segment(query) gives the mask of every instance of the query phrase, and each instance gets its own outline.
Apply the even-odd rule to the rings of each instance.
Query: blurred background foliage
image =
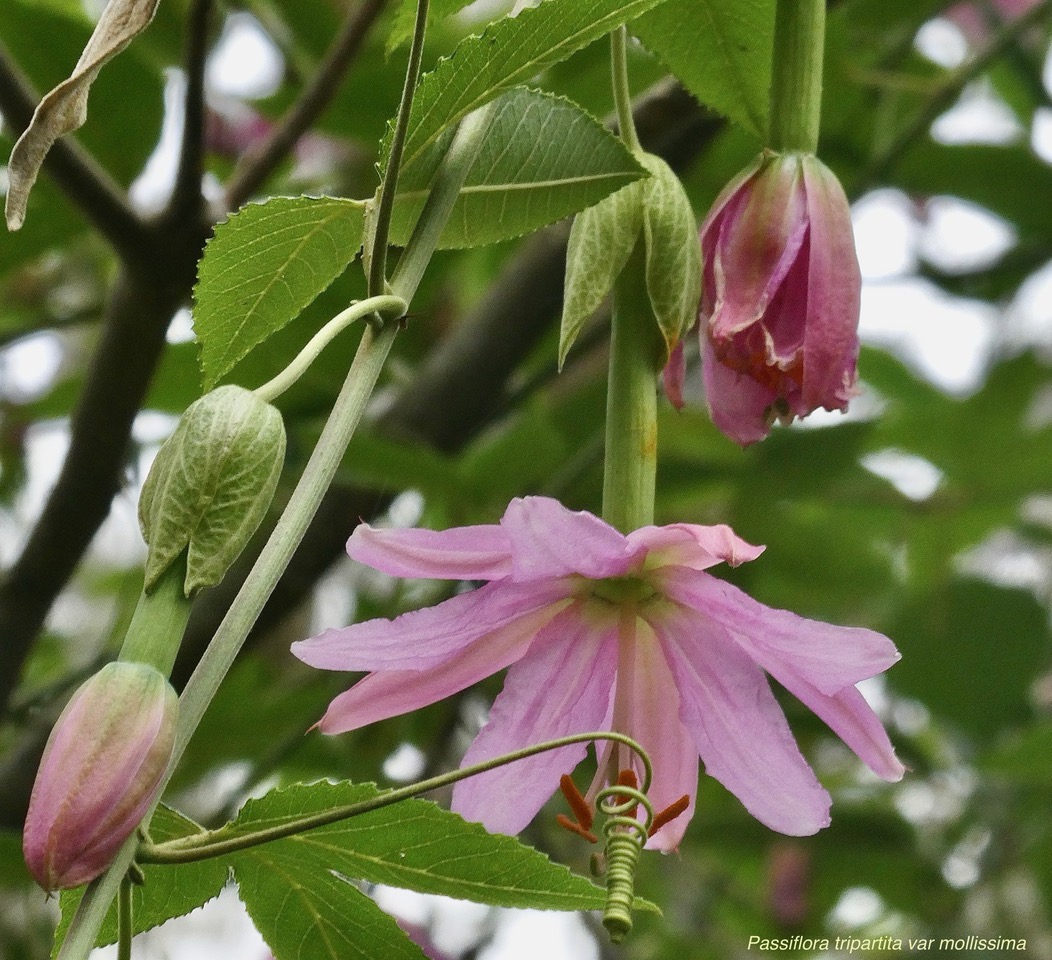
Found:
[[[717,783],[704,779],[697,814],[679,856],[644,858],[639,889],[664,907],[665,918],[643,917],[623,951],[594,938],[593,955],[650,958],[743,957],[749,936],[1024,937],[1029,957],[1052,958],[1052,682],[1048,625],[1052,562],[1052,151],[1048,17],[1012,33],[1012,19],[1034,3],[847,0],[830,4],[822,153],[855,200],[866,290],[860,395],[850,416],[819,416],[742,452],[709,424],[699,394],[682,414],[662,408],[657,521],[725,522],[768,549],[758,562],[722,573],[763,602],[834,622],[875,626],[897,641],[903,661],[869,688],[911,773],[895,787],[877,783],[810,713],[784,698],[802,747],[834,794],[833,826],[813,838],[785,839],[758,826]],[[339,559],[339,547],[359,518],[434,526],[495,521],[511,496],[545,492],[576,508],[599,510],[605,370],[601,317],[558,377],[554,371],[564,230],[556,226],[539,238],[438,256],[397,345],[371,419],[351,446],[325,514],[212,708],[172,786],[172,802],[205,822],[218,820],[264,786],[330,776],[389,782],[455,765],[499,686],[499,678],[446,703],[335,739],[303,734],[348,678],[310,672],[288,655],[288,641],[351,618],[393,614],[446,596],[453,585],[394,581]],[[183,284],[164,347],[116,473],[121,480],[107,518],[58,594],[23,661],[0,636],[0,669],[18,674],[0,730],[0,958],[46,957],[53,917],[21,866],[18,832],[41,739],[72,686],[115,650],[138,593],[144,552],[133,520],[137,490],[152,453],[201,386]],[[55,476],[119,286],[117,261],[90,217],[45,175],[34,194],[26,227],[0,238],[0,560],[14,568]],[[341,0],[232,0],[214,5],[206,88],[205,194],[217,217],[242,158],[298,98],[346,16],[370,5]],[[150,30],[101,73],[79,142],[146,214],[162,209],[179,132],[184,37],[195,3],[165,0]],[[399,3],[380,3],[345,79],[297,147],[252,195],[372,193],[376,143],[396,106],[405,50],[386,50]],[[722,184],[756,152],[759,142],[674,89],[658,61],[637,48],[631,78],[655,109],[641,128],[678,166],[701,217]],[[0,6],[1,113],[14,117],[9,66],[16,65],[39,92],[66,75],[99,6],[74,0],[5,0]],[[354,349],[355,331],[344,334],[281,403],[291,437],[282,490],[299,474]],[[354,267],[299,318],[240,363],[229,379],[252,387],[270,377],[322,322],[362,290]],[[610,110],[605,49],[596,44],[536,80],[603,116]],[[927,237],[946,202],[1005,239],[956,261]],[[527,839],[583,872],[591,851],[554,826],[555,803],[530,829]],[[222,588],[201,599],[176,679],[185,678],[228,595]],[[427,47],[431,64],[472,28],[467,18],[437,21]],[[469,940],[438,955],[500,957],[489,921]],[[16,611],[27,587],[7,582],[0,601]],[[944,371],[963,355],[971,374],[950,381]],[[870,227],[873,209],[891,218],[890,230]],[[0,133],[3,157],[14,139],[11,122]],[[967,247],[967,223],[951,239]]]

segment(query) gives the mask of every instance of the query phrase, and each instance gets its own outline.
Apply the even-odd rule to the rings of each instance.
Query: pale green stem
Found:
[[[427,200],[409,241],[400,258],[392,275],[390,284],[391,292],[409,301],[419,285],[469,171],[496,115],[496,106],[491,102],[467,115],[461,122],[446,154],[446,161],[432,180]]]
[[[367,327],[343,387],[313,453],[284,512],[181,696],[175,750],[165,778],[167,784],[193,733],[308,526],[344,454],[396,334],[399,324],[387,324],[379,334]],[[442,203],[428,203],[401,260],[413,265],[393,285],[400,298],[410,303],[424,271],[415,265],[428,262],[486,132],[489,122],[471,122],[471,115],[463,121],[435,179],[442,184]],[[56,960],[86,960],[122,879],[134,859],[140,838],[131,836],[106,872],[87,887]],[[488,117],[488,107],[475,112]]]
[[[626,146],[635,154],[642,153],[642,148],[635,126],[627,68],[627,28],[623,25],[611,32],[611,77],[620,135]]]
[[[406,75],[399,108],[390,144],[387,161],[378,199],[373,233],[366,247],[370,255],[368,283],[368,294],[373,297],[386,293],[386,263],[391,219],[402,155],[411,112],[412,103],[420,73],[429,4],[429,0],[417,0],[417,10]]]
[[[656,377],[661,365],[662,349],[658,325],[647,293],[644,242],[641,238],[616,283],[614,290],[607,398],[602,518],[624,533],[653,523],[657,450],[657,410]]]
[[[768,146],[779,152],[795,151],[814,154],[818,145],[821,107],[826,0],[778,0],[776,16],[772,72],[770,129]]]
[[[356,302],[333,318],[314,335],[290,364],[274,378],[254,390],[255,394],[267,403],[272,402],[296,382],[331,341],[352,323],[375,313],[387,319],[397,319],[404,315],[409,305],[399,297],[383,295]]]
[[[640,757],[644,772],[641,788],[644,792],[649,789],[652,778],[651,762],[645,750],[631,738],[615,732],[599,731],[566,736],[518,750],[487,761],[453,771],[401,788],[390,790],[369,800],[337,807],[276,826],[227,838],[222,835],[230,832],[229,826],[155,845],[145,845],[140,849],[139,860],[144,863],[186,863],[229,854],[254,846],[281,839],[392,805],[510,763],[573,744],[598,740],[610,740],[627,747]]]
[[[131,960],[131,951],[133,935],[133,908],[131,884],[130,876],[125,875],[121,882],[118,900],[118,945],[117,960]]]
[[[171,673],[193,603],[184,596],[184,583],[186,571],[185,553],[170,565],[150,592],[141,594],[118,656],[118,660],[150,664],[167,677]]]

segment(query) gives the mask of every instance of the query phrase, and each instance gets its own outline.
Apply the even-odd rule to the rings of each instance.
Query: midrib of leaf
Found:
[[[593,175],[562,178],[556,180],[502,183],[498,184],[482,184],[464,187],[461,191],[462,197],[488,193],[523,191],[532,191],[549,188],[596,183],[610,180],[625,181],[625,173],[608,173]],[[427,197],[427,190],[414,190],[399,194],[399,199],[410,200]]]
[[[317,889],[309,888],[295,880],[293,874],[279,866],[280,861],[264,856],[261,849],[249,855],[257,860],[268,869],[285,880],[288,886],[288,892],[274,915],[279,916],[288,900],[297,895],[305,912],[314,919],[314,927],[318,932],[333,960],[340,960],[340,955],[337,951],[328,931],[337,929],[330,924],[327,924],[321,914],[314,906],[312,899],[325,900]],[[328,906],[334,913],[339,909],[336,904],[329,902]],[[296,955],[301,955],[298,949]],[[346,938],[342,938],[346,943]]]

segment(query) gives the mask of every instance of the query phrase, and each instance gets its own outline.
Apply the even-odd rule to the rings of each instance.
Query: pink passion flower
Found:
[[[735,566],[762,553],[725,527],[682,524],[643,527],[626,536],[588,512],[572,512],[548,497],[513,500],[499,523],[434,531],[357,527],[348,544],[350,557],[393,576],[489,581],[433,607],[341,628],[292,645],[294,655],[316,668],[372,673],[333,700],[318,727],[327,734],[344,732],[439,701],[508,666],[506,680],[486,723],[462,759],[465,766],[548,739],[591,730],[619,730],[640,742],[652,757],[655,772],[650,797],[655,808],[686,812],[651,834],[650,847],[676,849],[694,808],[699,754],[707,772],[738,797],[751,814],[777,832],[810,835],[829,823],[830,799],[800,752],[764,673],[769,673],[826,722],[877,775],[895,781],[904,773],[880,722],[854,685],[885,670],[899,658],[887,637],[867,629],[832,626],[766,607],[705,570],[723,561]],[[587,751],[583,744],[553,751],[459,782],[453,792],[453,810],[495,832],[515,834],[524,828]],[[621,749],[599,747],[599,772],[588,796],[637,764]]]
[[[834,174],[812,155],[763,153],[757,162],[732,181],[718,197],[700,230],[704,269],[698,329],[701,341],[703,380],[713,421],[722,432],[743,446],[764,439],[776,420],[789,421],[818,409],[843,410],[855,393],[861,277],[854,246],[848,202]],[[666,389],[672,402],[681,407],[684,366],[682,348],[676,349],[665,372]]]

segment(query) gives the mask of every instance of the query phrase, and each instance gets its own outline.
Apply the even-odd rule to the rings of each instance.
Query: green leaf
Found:
[[[662,159],[648,154],[643,161],[652,174],[645,186],[646,194],[643,222],[646,244],[646,279],[649,298],[668,351],[672,350],[696,319],[701,291],[701,251],[696,221],[690,202],[678,177]]]
[[[321,854],[306,854],[286,840],[260,846],[233,859],[240,897],[256,927],[278,960],[422,960],[424,954],[400,929],[394,919],[346,879],[334,872],[336,866]]]
[[[546,93],[520,88],[501,96],[492,126],[455,205],[439,244],[446,249],[490,244],[517,237],[583,209],[643,175],[644,171],[623,145],[596,120],[572,102]],[[445,152],[446,136],[402,170],[392,229],[392,242],[405,243],[426,199],[428,187]]]
[[[1030,593],[1019,590],[1006,590],[978,580],[955,580],[940,589],[915,598],[903,608],[896,623],[887,632],[900,648],[902,659],[888,674],[894,689],[919,700],[935,712],[977,738],[990,738],[1028,719],[1028,692],[1040,670],[1048,664],[1049,632],[1046,613]]]
[[[418,161],[421,154],[436,141],[443,132],[469,113],[493,99],[503,91],[528,81],[538,73],[605,35],[615,27],[648,11],[663,0],[591,0],[587,4],[576,0],[546,0],[538,5],[497,21],[479,35],[468,37],[458,45],[454,53],[422,78],[413,103],[403,160],[405,167]]]
[[[247,205],[218,227],[205,248],[195,289],[194,325],[201,348],[201,360],[206,388],[210,388],[254,347],[294,318],[342,273],[361,247],[364,224],[364,203],[338,198],[274,198],[264,203]]]
[[[412,36],[416,17],[417,0],[402,0],[395,16],[393,25],[387,38],[386,49],[389,54],[410,40]],[[454,15],[474,0],[430,0],[428,12],[428,24]]]
[[[132,888],[134,933],[139,933],[159,925],[170,919],[186,914],[219,894],[229,877],[229,863],[218,858],[193,863],[174,865],[144,865],[142,869],[145,882]],[[202,830],[199,825],[175,811],[162,805],[156,810],[150,825],[151,838],[157,843],[188,836]],[[56,956],[66,935],[73,916],[86,888],[82,887],[73,890],[63,891],[60,897],[61,919],[56,933],[52,955]],[[117,938],[117,911],[115,903],[110,909],[95,944],[99,946],[114,943]]]
[[[775,0],[670,0],[633,23],[630,29],[683,83],[686,88],[704,104],[718,111],[759,138],[763,137],[767,129],[768,97],[773,39]]]
[[[504,907],[571,910],[602,909],[606,890],[550,861],[546,856],[508,836],[489,834],[480,824],[470,823],[426,800],[409,800],[230,856],[239,884],[245,867],[256,872],[269,862],[301,864],[305,886],[310,886],[309,876],[324,876],[333,871],[345,877]],[[281,824],[315,812],[372,799],[382,793],[374,784],[322,783],[293,785],[247,802],[236,820],[214,835],[217,841]]]
[[[577,216],[572,226],[567,248],[566,273],[559,350],[559,364],[561,368],[569,351],[584,325],[612,289],[615,281],[627,262],[642,228],[645,183],[634,183],[616,192]]]

